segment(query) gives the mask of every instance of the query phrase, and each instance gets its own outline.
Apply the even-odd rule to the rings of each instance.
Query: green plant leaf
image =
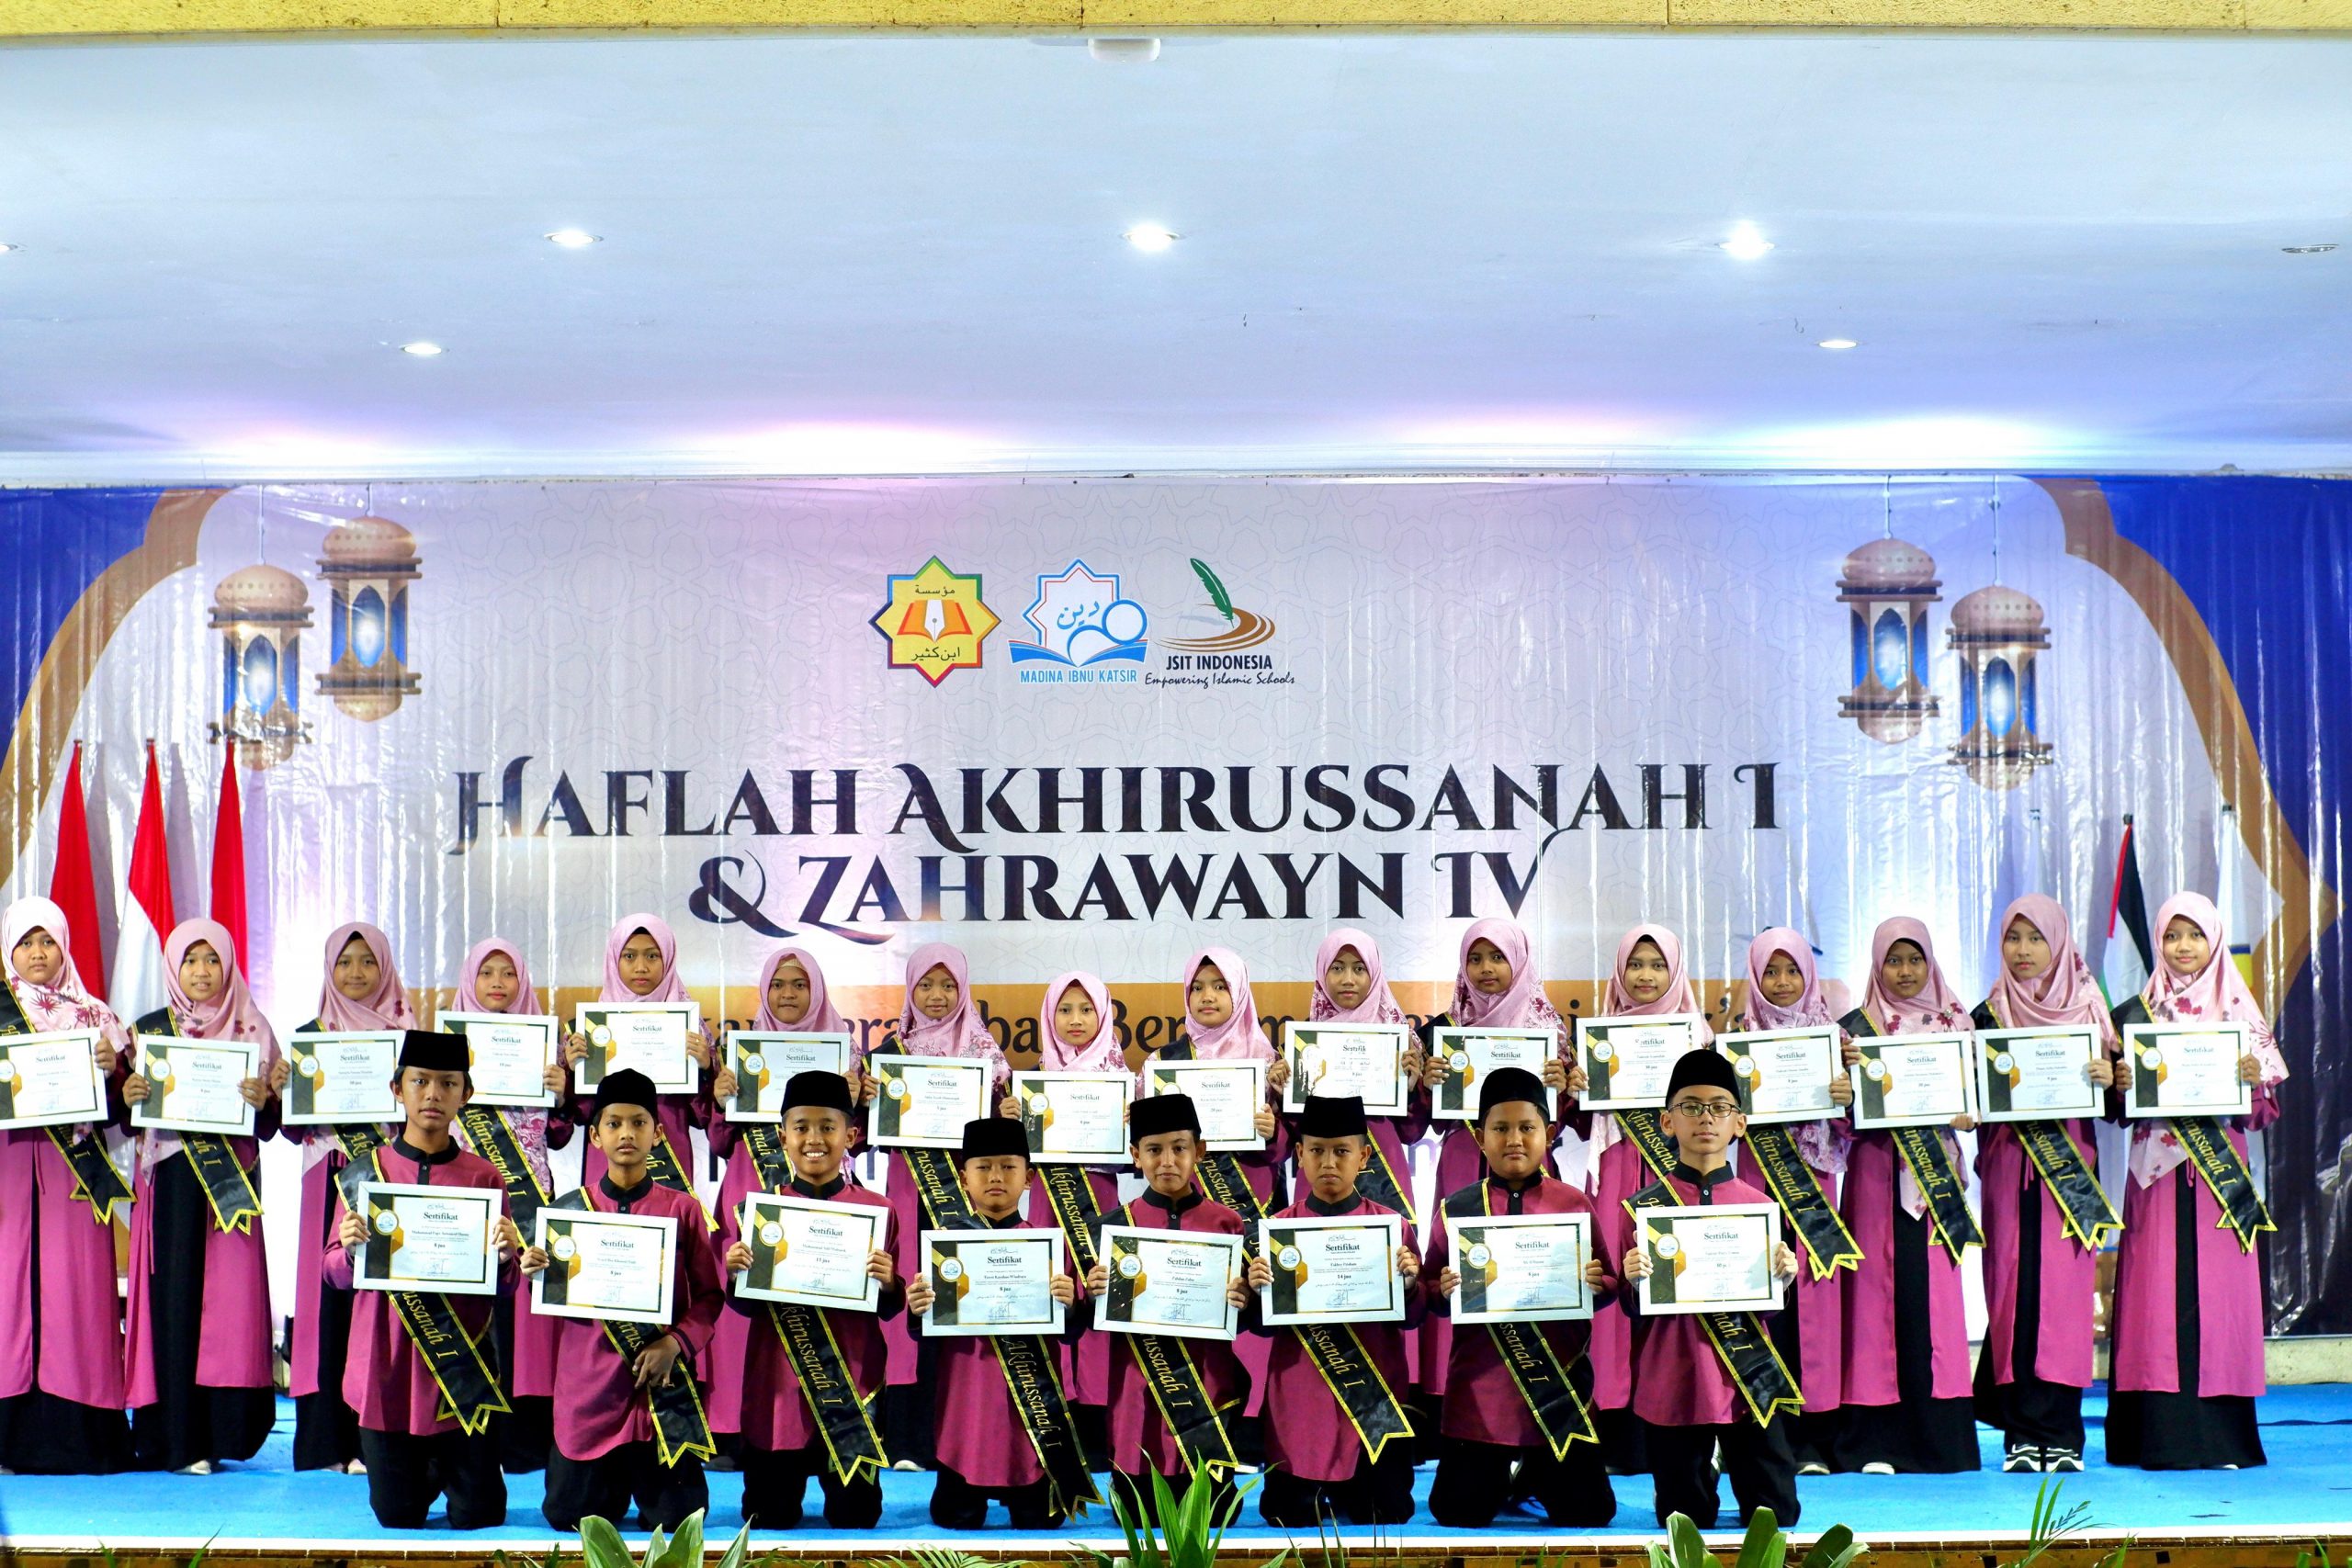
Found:
[[[637,1568],[634,1559],[614,1525],[601,1516],[589,1516],[582,1520],[579,1530],[582,1558],[585,1568]]]
[[[704,1554],[704,1510],[697,1510],[680,1524],[675,1534],[663,1546],[660,1532],[656,1531],[645,1562],[645,1568],[700,1568]]]
[[[1668,1521],[1668,1538],[1674,1548],[1676,1568],[1722,1568],[1717,1560],[1706,1551],[1701,1533],[1693,1521],[1686,1515],[1676,1513]]]
[[[1856,1540],[1850,1529],[1841,1524],[1831,1527],[1819,1537],[1802,1561],[1800,1568],[1847,1568],[1860,1556],[1865,1549]]]
[[[748,1556],[749,1523],[741,1528],[718,1563],[716,1568],[743,1568]]]
[[[1779,1529],[1776,1516],[1770,1508],[1759,1506],[1753,1513],[1736,1559],[1737,1568],[1782,1568],[1788,1546],[1787,1537]]]

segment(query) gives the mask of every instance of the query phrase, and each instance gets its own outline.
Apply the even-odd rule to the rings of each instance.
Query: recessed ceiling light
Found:
[[[1124,236],[1133,247],[1148,253],[1156,253],[1167,251],[1180,235],[1158,224],[1147,223],[1138,225],[1125,231]]]
[[[1857,341],[1849,338],[1834,337],[1819,341],[1818,346],[1826,350],[1839,351],[1849,350],[1858,346]]]
[[[401,351],[410,355],[419,357],[432,357],[440,355],[445,352],[441,344],[426,340],[418,340],[401,344]]]
[[[2333,243],[2324,243],[2283,246],[2281,250],[2290,254],[2310,254],[2329,253],[2337,249],[2338,245]]]
[[[1096,38],[1088,40],[1090,55],[1094,61],[1102,62],[1148,62],[1158,59],[1160,49],[1159,39],[1153,38]]]
[[[1776,248],[1751,222],[1736,225],[1729,237],[1719,243],[1719,248],[1736,259],[1746,261],[1758,259]]]
[[[584,248],[600,243],[602,237],[577,228],[564,228],[546,233],[543,237],[548,241],[562,248]]]
[[[11,243],[0,242],[0,254],[14,253],[22,249],[21,245]]]

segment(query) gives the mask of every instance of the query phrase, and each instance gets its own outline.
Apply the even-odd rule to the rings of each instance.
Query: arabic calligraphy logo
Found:
[[[1023,616],[1036,635],[1034,640],[1012,642],[1011,649],[1014,664],[1046,662],[1077,669],[1114,660],[1139,663],[1144,660],[1147,615],[1141,605],[1123,596],[1117,574],[1098,574],[1081,559],[1074,559],[1061,573],[1038,577],[1036,597]]]
[[[1276,628],[1272,621],[1248,609],[1236,607],[1222,581],[1204,561],[1195,558],[1189,562],[1207,592],[1210,603],[1227,625],[1227,630],[1210,637],[1161,638],[1163,648],[1190,653],[1229,653],[1259,646],[1272,638]]]
[[[889,576],[886,603],[869,622],[890,646],[889,667],[917,670],[934,687],[956,669],[981,667],[983,641],[1001,623],[982,600],[982,577],[953,573],[935,555],[914,573]]]

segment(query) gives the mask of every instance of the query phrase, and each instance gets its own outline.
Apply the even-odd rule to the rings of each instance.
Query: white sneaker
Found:
[[[2083,1472],[2085,1467],[2080,1454],[2076,1450],[2066,1449],[2046,1449],[2042,1450],[2043,1469],[2047,1472],[2066,1473],[2078,1473]]]
[[[1861,1474],[1890,1476],[1896,1473],[1895,1468],[1891,1463],[1884,1461],[1871,1461],[1861,1467]]]
[[[361,1460],[354,1459],[344,1465],[344,1473],[350,1475],[358,1475],[363,1476],[368,1473],[367,1467]]]
[[[175,1473],[194,1476],[209,1476],[216,1472],[214,1464],[209,1460],[200,1460],[179,1470]]]
[[[1801,1476],[1825,1476],[1832,1473],[1830,1466],[1816,1460],[1801,1463],[1797,1472]]]

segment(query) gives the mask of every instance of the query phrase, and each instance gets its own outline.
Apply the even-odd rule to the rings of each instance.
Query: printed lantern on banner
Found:
[[[312,624],[307,586],[295,574],[269,565],[254,565],[232,573],[217,585],[208,624],[223,637],[223,686],[220,721],[207,727],[211,739],[233,741],[245,766],[264,769],[290,756],[295,746],[308,738],[308,728],[300,716],[300,633]]]
[[[317,687],[344,715],[370,723],[397,711],[405,696],[420,691],[421,676],[408,669],[408,585],[421,575],[412,534],[397,524],[380,517],[363,516],[334,527],[326,536],[319,566],[333,592],[330,623],[332,664],[318,679]]]
[[[1973,781],[1987,788],[2014,788],[2052,758],[2052,747],[2038,738],[2037,655],[2051,645],[2042,607],[2031,597],[2006,586],[1993,585],[1971,592],[1954,604],[1949,644],[1962,655],[1962,740],[1951,749],[1952,761],[1965,766]]]
[[[1847,556],[1838,601],[1850,606],[1853,688],[1840,700],[1840,716],[1854,719],[1864,734],[1887,744],[1899,744],[1918,736],[1926,719],[1939,714],[1938,702],[1924,679],[1928,658],[1928,606],[1940,601],[1935,561],[1923,548],[1892,536],[1868,542]]]

